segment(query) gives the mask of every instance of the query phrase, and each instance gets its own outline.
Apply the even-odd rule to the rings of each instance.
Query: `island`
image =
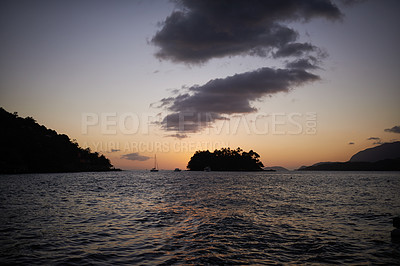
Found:
[[[2,152],[0,154],[0,174],[30,173],[68,172],[107,171],[115,171],[120,169],[115,169],[108,159],[104,156],[96,152],[92,152],[89,148],[84,149],[79,146],[75,139],[71,141],[67,135],[63,134],[58,134],[57,132],[37,123],[34,118],[30,117],[23,118],[19,117],[17,113],[10,113],[0,107],[0,122],[2,128],[0,132],[0,143]]]
[[[196,151],[188,163],[187,168],[191,171],[263,171],[264,164],[259,160],[260,156],[252,150],[248,152],[243,151],[239,146],[236,150],[231,149],[229,148],[216,149],[213,153],[208,150],[202,151]]]

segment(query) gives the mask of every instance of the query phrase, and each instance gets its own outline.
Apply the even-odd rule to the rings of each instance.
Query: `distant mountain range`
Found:
[[[353,155],[349,161],[345,162],[323,162],[317,163],[311,166],[303,166],[297,170],[319,170],[350,171],[400,171],[400,143],[398,140],[397,142],[385,143],[379,146],[371,148],[366,149],[357,153]]]

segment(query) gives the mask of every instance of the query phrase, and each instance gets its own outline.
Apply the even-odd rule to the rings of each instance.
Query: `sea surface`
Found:
[[[124,172],[0,175],[0,265],[43,265],[168,265],[172,264],[183,265],[308,264],[400,264],[400,243],[391,242],[392,217],[400,215],[400,172],[258,172],[254,173],[238,172],[183,172],[162,171],[155,173],[144,171],[122,171]]]

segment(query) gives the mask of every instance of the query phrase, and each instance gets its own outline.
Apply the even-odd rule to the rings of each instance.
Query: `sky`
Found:
[[[39,123],[77,140],[81,147],[87,147],[108,157],[114,166],[124,169],[149,169],[153,166],[156,153],[160,169],[186,168],[187,163],[195,151],[225,147],[251,149],[259,153],[265,166],[282,166],[291,169],[323,161],[347,161],[355,153],[366,148],[400,139],[400,54],[397,49],[400,45],[400,2],[396,0],[336,1],[323,0],[297,1],[196,1],[192,0],[172,1],[153,0],[139,1],[114,1],[6,0],[0,2],[0,106],[23,117],[32,116]]]

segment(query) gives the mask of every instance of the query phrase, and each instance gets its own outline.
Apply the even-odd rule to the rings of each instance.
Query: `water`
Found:
[[[400,215],[400,172],[296,172],[280,173],[184,172],[167,172],[124,171],[124,172],[9,175],[0,176],[0,264],[58,264],[83,265],[138,264],[143,265],[168,264],[272,264],[293,263],[400,264],[400,244],[391,242],[390,236],[392,216]]]

